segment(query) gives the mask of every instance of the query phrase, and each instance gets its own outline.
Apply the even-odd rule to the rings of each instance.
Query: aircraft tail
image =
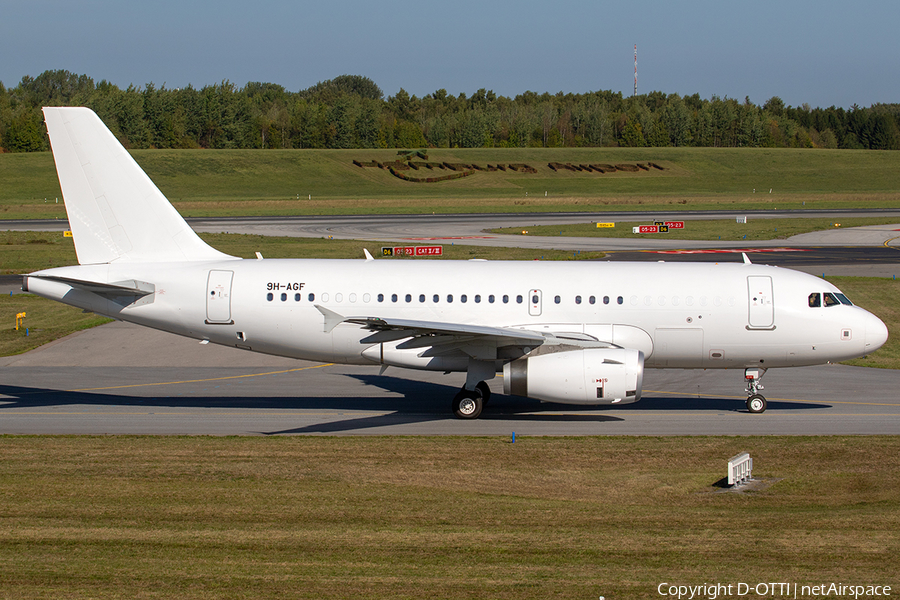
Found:
[[[201,240],[93,111],[82,107],[45,107],[43,110],[79,264],[98,264],[120,261],[164,262],[198,260],[217,260],[233,258],[214,249]]]

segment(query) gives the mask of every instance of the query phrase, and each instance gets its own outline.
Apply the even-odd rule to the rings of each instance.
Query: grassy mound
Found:
[[[430,164],[529,165],[532,169],[477,169],[465,177],[423,185],[393,176],[388,169],[360,168],[356,163],[396,163],[395,150],[140,150],[133,153],[139,164],[186,216],[293,214],[332,214],[594,210],[630,208],[649,209],[678,206],[696,209],[738,205],[745,208],[786,208],[893,207],[900,198],[900,152],[782,149],[648,148],[553,149],[429,149]],[[65,217],[51,154],[45,153],[0,155],[0,218],[44,218]],[[642,164],[646,169],[606,171],[604,166]],[[579,169],[552,169],[551,165],[579,165]]]

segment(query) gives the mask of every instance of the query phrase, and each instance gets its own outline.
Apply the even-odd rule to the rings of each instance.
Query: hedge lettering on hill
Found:
[[[478,172],[493,172],[510,170],[526,174],[537,173],[537,169],[525,163],[511,163],[507,165],[498,164],[494,165],[488,164],[484,166],[477,164],[442,162],[423,162],[408,160],[401,160],[382,162],[376,160],[364,161],[354,159],[351,163],[361,168],[377,168],[386,170],[399,179],[406,181],[420,183],[431,183],[456,179],[470,176]],[[403,172],[409,170],[418,171],[422,169],[452,171],[450,174],[434,177],[412,177]],[[406,158],[416,155],[427,159],[428,155],[423,152],[407,153],[408,152],[398,153]]]
[[[548,167],[554,172],[565,171],[593,173],[613,173],[617,171],[628,172],[648,172],[652,169],[659,170],[665,170],[665,168],[656,163],[651,162],[643,163],[620,163],[615,165],[607,164],[575,164],[569,163],[549,162]]]

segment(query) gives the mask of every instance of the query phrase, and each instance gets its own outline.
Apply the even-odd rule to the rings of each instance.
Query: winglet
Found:
[[[316,304],[315,307],[324,317],[324,326],[323,331],[326,333],[330,333],[336,326],[345,321],[345,317],[331,310]]]
[[[373,261],[374,259],[373,257],[368,250],[364,248],[365,260],[368,261]]]
[[[748,256],[745,252],[742,252],[742,255],[744,264],[752,264],[751,261]]]

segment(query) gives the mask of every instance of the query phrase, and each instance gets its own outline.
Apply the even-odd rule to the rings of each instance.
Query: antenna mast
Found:
[[[638,78],[637,71],[637,48],[635,43],[634,48],[634,88],[633,95],[636,96],[637,94],[637,76]]]

